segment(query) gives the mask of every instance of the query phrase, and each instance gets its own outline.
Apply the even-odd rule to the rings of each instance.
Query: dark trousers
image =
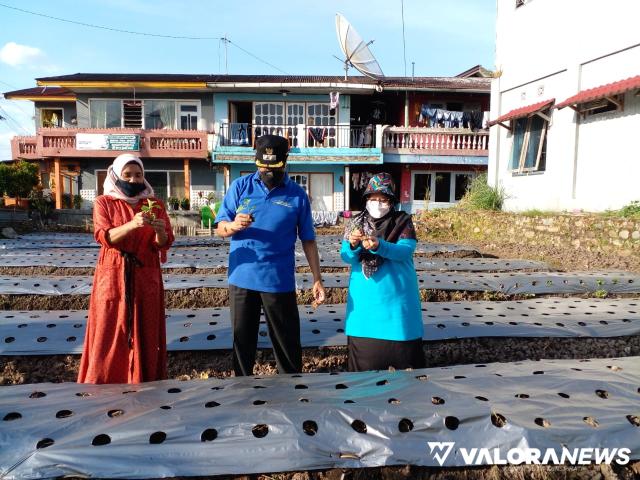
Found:
[[[253,374],[261,312],[261,306],[264,310],[268,329],[279,373],[299,373],[302,369],[302,356],[300,338],[300,322],[295,291],[282,293],[270,293],[244,289],[230,284],[229,288],[231,321],[233,332],[233,365],[236,376],[247,376]]]
[[[348,336],[348,371],[388,370],[389,366],[399,370],[410,368],[417,369],[426,367],[426,359],[422,348],[423,344],[422,338],[405,341],[397,341]]]

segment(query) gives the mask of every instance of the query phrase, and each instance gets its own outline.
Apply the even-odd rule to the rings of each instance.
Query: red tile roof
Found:
[[[496,119],[489,122],[488,123],[489,126],[515,119],[529,116],[535,113],[543,110],[552,105],[555,101],[555,98],[518,108],[510,111],[506,114],[501,116]]]
[[[568,106],[588,102],[623,93],[635,89],[640,89],[640,75],[628,78],[627,78],[627,79],[584,90],[556,105],[555,108],[559,109]]]

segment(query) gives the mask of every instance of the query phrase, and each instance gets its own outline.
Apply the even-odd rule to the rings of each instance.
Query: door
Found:
[[[156,197],[161,199],[164,202],[166,202],[168,195],[168,189],[167,172],[155,172],[145,171],[145,178],[152,187],[153,187]]]
[[[311,211],[334,211],[333,198],[333,173],[315,173],[310,175],[310,189]]]
[[[297,125],[304,123],[305,112],[305,103],[288,103],[286,105],[286,123],[287,127],[286,131],[292,147],[299,147],[298,136],[299,134]]]
[[[200,115],[200,106],[199,102],[178,102],[179,124],[179,128],[182,130],[198,130],[198,122]]]

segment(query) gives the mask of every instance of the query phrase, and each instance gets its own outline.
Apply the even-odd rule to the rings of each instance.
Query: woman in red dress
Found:
[[[139,158],[131,154],[123,154],[116,158],[108,170],[104,186],[104,194],[95,200],[93,215],[95,239],[101,246],[93,284],[84,346],[78,379],[79,383],[136,383],[165,379],[167,375],[165,315],[163,282],[160,263],[166,261],[166,254],[174,239],[166,211],[161,202],[153,197],[154,191],[144,177],[144,166]],[[149,211],[149,199],[157,205]]]

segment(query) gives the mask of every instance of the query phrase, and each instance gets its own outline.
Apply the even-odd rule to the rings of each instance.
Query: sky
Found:
[[[342,57],[335,31],[335,13],[342,13],[366,41],[375,40],[370,47],[386,76],[401,76],[405,74],[402,10],[404,5],[404,31],[406,55],[406,74],[410,76],[415,61],[415,76],[453,76],[477,64],[494,69],[496,0],[245,0],[241,1],[201,0],[69,0],[0,0],[0,92],[33,87],[35,78],[76,73],[121,73],[258,74],[339,75],[343,73],[343,64],[332,56]],[[10,137],[34,133],[33,102],[0,99],[0,160],[10,159]],[[121,30],[159,35],[208,38],[196,40],[139,35],[78,25],[15,10],[16,8],[71,21]],[[231,41],[226,48],[221,36]]]

